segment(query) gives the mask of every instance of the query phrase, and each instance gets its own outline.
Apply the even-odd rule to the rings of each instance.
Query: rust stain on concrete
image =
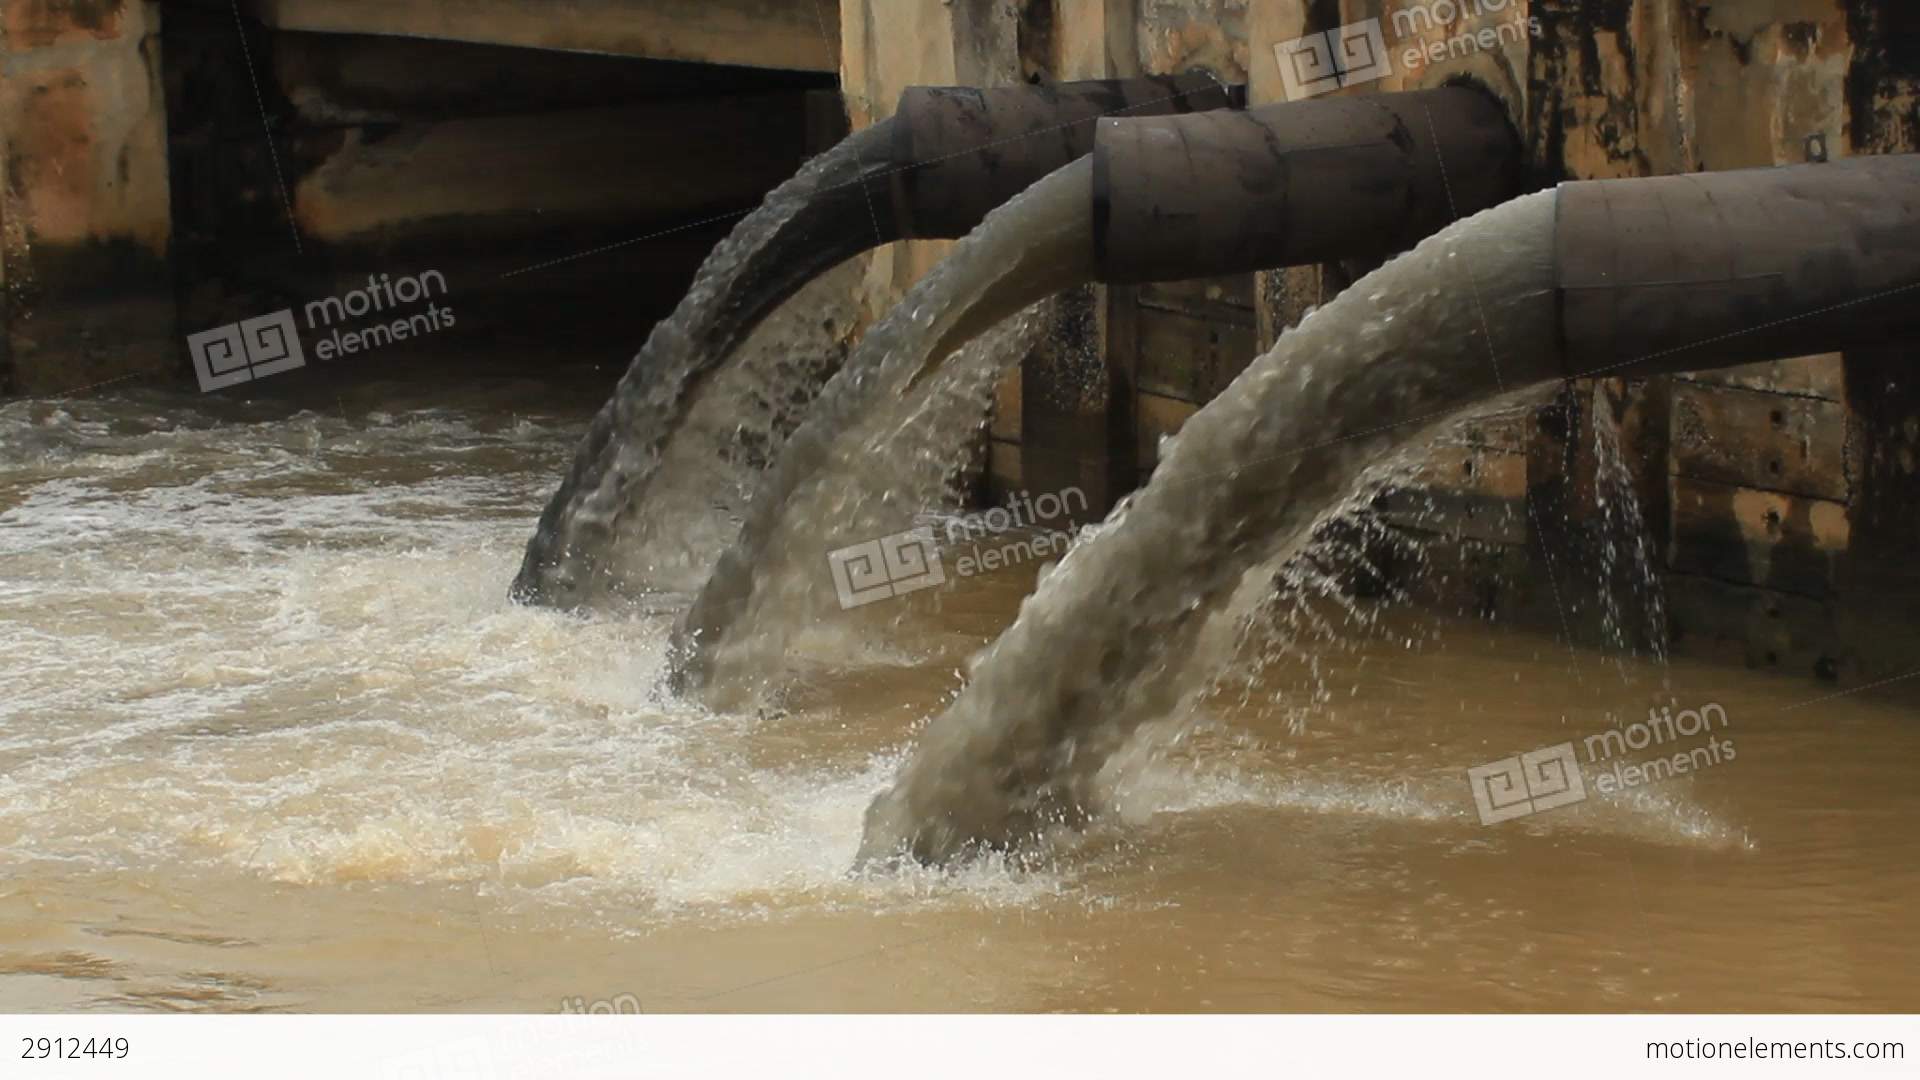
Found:
[[[92,125],[94,106],[87,83],[80,71],[68,69],[20,78],[14,130],[8,137],[9,191],[11,204],[23,210],[27,228],[41,241],[82,240],[91,232],[94,195],[97,185]]]
[[[5,33],[13,50],[36,49],[86,40],[103,40],[119,37],[127,0],[28,0],[4,5]]]

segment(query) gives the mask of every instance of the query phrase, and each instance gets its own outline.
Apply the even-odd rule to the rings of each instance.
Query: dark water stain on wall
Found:
[[[1541,183],[1550,183],[1576,176],[1568,161],[1568,131],[1588,127],[1610,161],[1630,163],[1632,174],[1648,171],[1641,151],[1638,72],[1635,54],[1631,0],[1585,0],[1577,3],[1538,7],[1537,14],[1542,29],[1529,58],[1529,141]],[[1609,42],[1620,51],[1619,62],[1610,66],[1601,51]],[[1623,71],[1626,81],[1610,85],[1609,71]],[[1599,109],[1581,109],[1576,103],[1581,99],[1600,103]]]
[[[1915,105],[1920,95],[1920,8],[1902,0],[1846,0],[1847,29],[1855,50],[1847,81],[1852,145],[1861,152],[1899,152],[1920,145],[1920,114]]]

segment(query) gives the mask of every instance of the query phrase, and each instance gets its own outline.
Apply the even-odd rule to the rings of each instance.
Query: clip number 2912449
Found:
[[[130,1053],[130,1043],[127,1037],[68,1038],[34,1037],[23,1037],[22,1060],[126,1059]]]

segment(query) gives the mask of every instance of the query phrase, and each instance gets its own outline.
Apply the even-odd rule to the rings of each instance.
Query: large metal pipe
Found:
[[[895,112],[887,203],[902,237],[957,239],[966,235],[992,211],[1046,176],[1092,151],[1098,123],[1104,118],[1173,116],[1244,107],[1245,88],[1225,85],[1204,72],[1191,74],[987,89],[952,87],[911,87],[903,92]]]
[[[1554,252],[1561,330],[1558,376],[1646,376],[1836,351],[1920,336],[1920,154],[1850,158],[1828,163],[1651,178],[1565,183],[1557,191]]]
[[[909,87],[878,135],[885,159],[855,162],[858,179],[808,191],[807,202],[780,226],[781,241],[767,246],[779,256],[752,260],[729,285],[708,351],[717,358],[737,346],[766,315],[810,281],[854,255],[902,239],[959,239],[983,222],[987,214],[1044,177],[1092,151],[1096,122],[1103,116],[1149,117],[1225,108],[1244,102],[1244,87],[1229,87],[1205,73],[982,89],[962,87]]]
[[[596,417],[531,541],[511,593],[524,602],[572,608],[623,585],[612,566],[624,522],[636,519],[668,440],[708,390],[714,375],[768,314],[819,275],[863,251],[906,237],[961,237],[980,224],[992,209],[1091,150],[1095,120],[1103,114],[1151,115],[1225,106],[1237,95],[1207,75],[1193,75],[994,89],[914,88],[904,93],[895,116],[853,135],[776,191],[709,259],[699,282],[631,364],[614,398]],[[819,384],[794,390],[811,395]]]
[[[1520,190],[1521,146],[1503,105],[1491,95],[1466,86],[1423,91],[1317,99],[1207,115],[1101,121],[1093,152],[1096,259],[1101,280],[1118,283],[1184,279],[1343,259],[1378,259],[1400,252],[1452,221],[1512,198]]]

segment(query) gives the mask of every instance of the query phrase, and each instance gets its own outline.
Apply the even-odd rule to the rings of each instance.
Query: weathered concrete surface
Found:
[[[1841,401],[1840,358],[1825,356],[1624,387],[1623,414],[1665,414],[1666,426],[1646,425],[1628,445],[1643,505],[1658,510],[1674,630],[1679,649],[1825,678],[1867,679],[1886,666],[1861,660],[1862,637],[1842,632],[1842,586],[1849,566],[1863,561],[1852,522],[1883,497],[1860,489],[1849,454],[1864,438],[1862,411]],[[1897,5],[1804,0],[1732,5],[1673,0],[1536,6],[1547,32],[1531,60],[1530,142],[1542,179],[1632,176],[1798,163],[1848,153],[1853,145],[1880,151],[1904,149],[1901,115],[1912,111],[1910,84],[1875,57],[1874,15]],[[1567,500],[1571,533],[1595,514],[1587,500]],[[1591,440],[1591,428],[1583,425],[1565,433],[1570,446]],[[1861,118],[1879,118],[1871,133]]]
[[[340,147],[294,188],[294,208],[302,235],[336,244],[416,231],[472,230],[509,235],[615,219],[688,221],[752,208],[768,190],[791,175],[805,148],[806,117],[803,97],[787,94],[466,119],[383,128],[375,138],[357,128],[347,132]]]
[[[849,118],[856,131],[891,116],[902,91],[913,85],[1008,86],[1020,78],[1018,30],[1013,11],[997,0],[954,0],[950,3],[901,3],[896,0],[846,0],[840,7],[842,49],[841,82]],[[948,241],[912,241],[890,245],[869,255],[867,308],[877,319],[951,249]]]
[[[1031,64],[1050,62],[1052,18],[1039,25],[1028,20],[1030,4],[1014,5],[992,0],[954,0],[950,3],[901,3],[894,0],[842,0],[840,5],[841,85],[851,126],[861,129],[891,116],[902,91],[913,85],[1004,86],[1026,78]],[[868,263],[861,298],[868,322],[879,319],[952,248],[949,241],[910,241],[892,244],[862,256]],[[1015,372],[999,387],[982,454],[982,471],[989,496],[1025,487],[1021,423],[1020,372]]]
[[[159,5],[128,0],[0,0],[0,282],[7,296],[0,317],[0,394],[51,393],[168,369],[175,357],[173,306],[167,261],[170,240],[169,191],[158,47]]]
[[[820,87],[829,81],[826,72],[793,72],[637,59],[625,56],[569,53],[414,38],[295,33],[272,35],[266,61],[278,90],[306,126],[432,122],[460,118],[534,114],[635,104],[676,102],[695,106],[714,98]]]
[[[1427,16],[1427,6],[1384,0],[1278,0],[1249,6],[1244,45],[1235,41],[1233,55],[1245,57],[1250,100],[1258,104],[1288,100],[1274,46],[1285,42],[1371,20],[1379,22],[1389,68],[1382,76],[1335,91],[1339,93],[1377,93],[1429,88],[1467,80],[1501,97],[1517,120],[1525,114],[1527,99],[1526,63],[1536,39],[1526,5],[1518,0],[1475,17],[1463,15],[1453,23],[1440,23]],[[1426,53],[1430,45],[1438,47],[1438,60]],[[1410,54],[1418,53],[1419,63],[1408,63]]]
[[[1019,477],[992,476],[996,491],[1060,492],[1073,487],[1084,493],[1087,516],[1097,519],[1137,484],[1135,388],[1139,321],[1132,306],[1133,290],[1087,285],[1047,302],[1044,317],[1050,326],[1042,344],[1009,379],[1001,397],[1020,411]],[[1116,0],[1082,0],[1062,6],[1048,36],[1046,54],[1029,56],[1030,76],[1059,81],[1127,76],[1151,71],[1139,62],[1133,3]],[[1044,5],[1028,5],[1028,19]]]
[[[369,274],[440,271],[450,284],[458,325],[382,352],[368,364],[404,363],[433,351],[521,358],[518,362],[623,369],[654,319],[672,310],[705,254],[769,189],[795,172],[838,103],[812,100],[831,80],[821,73],[714,66],[430,39],[276,31],[215,4],[178,7],[167,24],[170,138],[176,187],[174,251],[182,327],[195,331],[363,286]],[[340,377],[327,363],[313,362],[287,379]]]
[[[263,22],[278,29],[348,34],[392,35],[754,67],[820,71],[834,71],[840,54],[834,0],[541,0],[537,4],[521,0],[257,0],[250,6]]]
[[[1824,678],[1860,681],[1910,663],[1920,612],[1920,572],[1897,571],[1920,540],[1920,471],[1907,421],[1916,406],[1903,351],[1811,358],[1676,379],[1571,388],[1503,450],[1523,455],[1531,521],[1525,539],[1482,526],[1510,520],[1509,472],[1485,466],[1451,471],[1445,448],[1406,498],[1439,510],[1441,529],[1494,548],[1459,564],[1455,591],[1494,611],[1511,580],[1516,565],[1535,581],[1554,573],[1576,608],[1597,510],[1594,410],[1606,409],[1620,428],[1630,472],[1666,575],[1674,631],[1683,650]],[[1920,9],[1884,0],[1785,0],[1732,4],[1684,0],[1588,0],[1505,4],[1500,11],[1429,25],[1413,4],[1363,0],[1276,0],[1248,10],[1247,52],[1253,102],[1281,100],[1285,95],[1272,45],[1368,19],[1380,19],[1393,67],[1388,75],[1336,93],[1390,92],[1465,77],[1505,99],[1531,153],[1536,183],[1795,163],[1854,152],[1904,152],[1920,144]],[[1360,268],[1321,267],[1262,274],[1259,306],[1262,346]],[[1487,20],[1523,20],[1524,30],[1458,56],[1444,51]],[[1186,408],[1156,401],[1141,419],[1171,428]],[[1416,67],[1403,50],[1410,43],[1442,58]],[[1496,553],[1525,543],[1530,561]],[[1169,0],[1173,7],[1198,12],[1207,4]],[[1555,615],[1534,601],[1519,608]]]
[[[1848,510],[1852,544],[1839,571],[1838,619],[1847,642],[1865,675],[1891,678],[1911,670],[1920,647],[1916,630],[1920,622],[1920,490],[1920,379],[1914,379],[1914,347],[1903,343],[1847,357],[1845,401],[1851,418],[1849,475],[1854,487]]]
[[[1177,73],[1203,68],[1230,83],[1247,83],[1250,58],[1248,23],[1251,9],[1258,5],[1247,0],[1137,0],[1139,24],[1137,44],[1139,68],[1150,73]]]
[[[1914,380],[1914,343],[1908,342],[1846,355],[1843,392],[1849,415],[1850,473],[1856,482],[1849,510],[1853,544],[1840,572],[1839,621],[1843,639],[1854,653],[1862,677],[1893,677],[1909,673],[1920,650],[1920,561],[1913,556],[1920,547],[1920,380]],[[1847,31],[1855,49],[1848,81],[1848,143],[1855,153],[1911,152],[1920,149],[1920,8],[1904,3],[1846,0]]]

